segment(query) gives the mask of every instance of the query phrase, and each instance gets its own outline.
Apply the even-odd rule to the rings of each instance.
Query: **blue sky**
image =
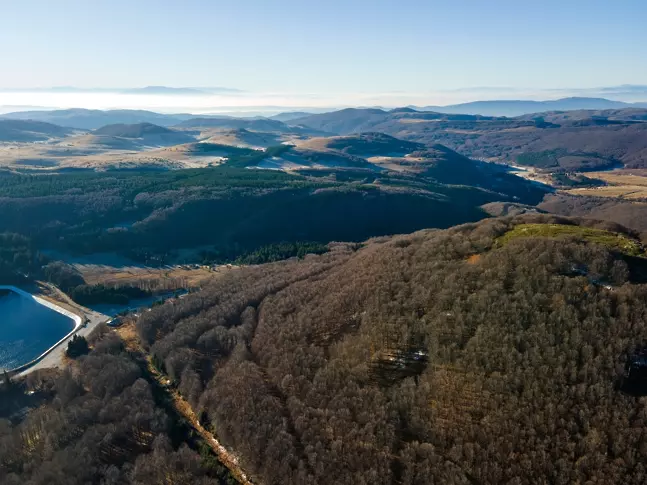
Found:
[[[359,93],[406,98],[428,95],[432,103],[443,92],[446,99],[457,100],[476,95],[475,87],[505,87],[500,97],[517,92],[521,98],[553,88],[589,88],[627,84],[647,84],[647,2],[643,0],[604,1],[600,0],[523,1],[495,0],[230,0],[24,0],[2,2],[0,17],[1,73],[0,88],[26,88],[68,85],[85,87],[174,86],[225,86],[257,93],[291,93],[305,103],[309,97],[344,100]]]

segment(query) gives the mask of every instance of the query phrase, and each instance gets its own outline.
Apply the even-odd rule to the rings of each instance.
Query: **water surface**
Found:
[[[34,360],[74,329],[75,322],[70,318],[42,305],[32,298],[20,295],[12,291],[0,289],[0,369],[13,369]]]

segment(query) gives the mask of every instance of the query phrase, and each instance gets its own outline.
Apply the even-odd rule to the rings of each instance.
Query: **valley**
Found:
[[[245,119],[159,115],[110,112],[111,124],[98,126],[108,113],[47,114],[47,119],[72,119],[72,128],[29,123],[6,129],[0,152],[0,284],[40,286],[44,296],[88,319],[89,325],[78,330],[82,354],[70,354],[70,338],[21,375],[8,374],[2,393],[12,393],[11,406],[0,410],[20,432],[2,439],[16,458],[0,460],[0,475],[30,468],[46,470],[57,467],[56,459],[34,464],[25,450],[42,447],[48,420],[63,423],[48,435],[72,437],[55,445],[62,454],[83,445],[93,466],[83,474],[90,479],[130,462],[120,473],[179,483],[293,483],[365,483],[443,483],[448,475],[463,483],[494,483],[513,479],[555,481],[549,464],[572,448],[594,460],[564,465],[561,473],[571,481],[609,475],[635,478],[636,459],[622,454],[639,443],[622,417],[639,411],[619,368],[643,334],[631,312],[642,312],[643,287],[647,277],[647,175],[641,123],[634,111],[549,113],[511,118],[404,110],[355,109],[279,119]],[[61,398],[71,406],[91,406],[112,431],[97,448],[91,439],[104,424],[86,424],[57,406]],[[615,446],[611,454],[587,447],[577,416],[588,416],[593,432]],[[137,423],[110,411],[118,403],[136,410]],[[527,439],[539,427],[546,430],[562,422],[560,445],[551,440],[557,429]],[[505,443],[513,443],[524,466],[518,466]],[[71,453],[65,461],[75,470],[81,466]],[[567,343],[577,341],[578,357]],[[621,454],[631,466],[618,466]]]
[[[29,236],[28,246],[66,264],[87,287],[140,287],[162,275],[168,289],[188,287],[179,264],[216,265],[254,261],[265,262],[302,253],[297,245],[326,245],[335,240],[359,243],[371,237],[414,231],[428,227],[445,228],[499,214],[499,207],[506,206],[505,213],[548,210],[564,215],[584,215],[565,202],[570,200],[605,219],[615,220],[618,211],[632,214],[618,219],[637,231],[647,230],[637,220],[647,185],[641,168],[647,145],[642,144],[645,112],[639,108],[539,113],[515,117],[451,114],[402,108],[392,110],[351,108],[319,114],[298,113],[278,118],[195,117],[126,110],[108,112],[85,110],[6,114],[0,122],[6,140],[0,148],[0,223],[6,232]],[[606,199],[615,207],[612,217],[591,207]],[[122,263],[113,267],[90,262],[107,254]],[[191,285],[200,286],[198,271],[190,271]],[[276,249],[282,243],[297,244],[286,251]],[[344,219],[330,216],[342,211]],[[89,265],[73,263],[85,259]],[[71,127],[54,125],[55,120]]]
[[[647,30],[647,2],[377,1],[78,1],[25,0],[1,3],[2,75],[0,79],[0,485],[647,485]]]

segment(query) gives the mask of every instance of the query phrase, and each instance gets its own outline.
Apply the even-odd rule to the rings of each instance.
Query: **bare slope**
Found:
[[[422,144],[400,140],[391,136],[381,133],[370,132],[344,136],[321,138],[314,138],[298,144],[299,147],[320,150],[333,150],[340,151],[347,154],[367,157],[368,156],[402,156],[424,148]]]
[[[138,123],[136,124],[118,124],[108,125],[98,129],[93,132],[95,135],[106,136],[138,140],[141,144],[161,146],[173,145],[185,143],[195,140],[195,138],[186,133],[164,127],[150,123]]]
[[[235,146],[253,148],[266,148],[272,146],[279,145],[283,140],[281,136],[275,133],[250,131],[244,128],[237,129],[226,129],[214,131],[203,131],[202,136],[209,136],[202,141],[212,143]]]

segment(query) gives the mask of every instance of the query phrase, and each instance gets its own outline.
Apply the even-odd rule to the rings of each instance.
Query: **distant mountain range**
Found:
[[[478,101],[445,106],[410,107],[420,111],[432,111],[451,114],[464,114],[514,117],[534,113],[553,111],[594,110],[632,108],[647,108],[647,102],[639,103],[629,103],[602,98],[570,97],[554,100],[541,101],[527,100],[502,100]]]
[[[92,130],[111,124],[126,124],[149,123],[164,126],[195,124],[195,120],[200,119],[202,126],[212,126],[225,125],[232,129],[249,127],[222,122],[226,119],[253,119],[276,123],[303,124],[312,127],[308,118],[317,119],[318,129],[338,133],[365,129],[370,130],[376,121],[384,118],[387,113],[405,114],[425,112],[429,117],[431,114],[497,116],[516,117],[542,113],[567,112],[587,110],[625,110],[631,108],[647,109],[647,103],[628,103],[601,98],[572,97],[555,100],[542,101],[524,100],[506,100],[478,101],[447,106],[403,107],[390,110],[382,108],[349,108],[337,111],[318,109],[309,110],[289,111],[266,117],[258,116],[250,117],[249,113],[240,113],[238,117],[232,112],[225,114],[199,114],[184,113],[164,114],[151,111],[122,109],[116,110],[97,110],[81,109],[16,111],[0,115],[0,119],[29,120],[45,122],[73,128]],[[149,94],[165,92],[176,89],[183,90],[195,88],[172,88],[151,86],[140,90]],[[324,126],[329,117],[336,127]],[[347,126],[338,126],[342,118]]]
[[[50,123],[62,126],[86,130],[95,130],[107,125],[148,123],[165,127],[180,125],[184,127],[204,127],[233,129],[244,128],[259,131],[293,131],[282,122],[275,118],[255,117],[251,118],[220,115],[195,115],[187,113],[165,114],[142,110],[92,110],[76,108],[78,109],[19,111],[0,115],[0,119],[13,120],[30,120]],[[290,119],[306,116],[310,113],[291,113]]]

